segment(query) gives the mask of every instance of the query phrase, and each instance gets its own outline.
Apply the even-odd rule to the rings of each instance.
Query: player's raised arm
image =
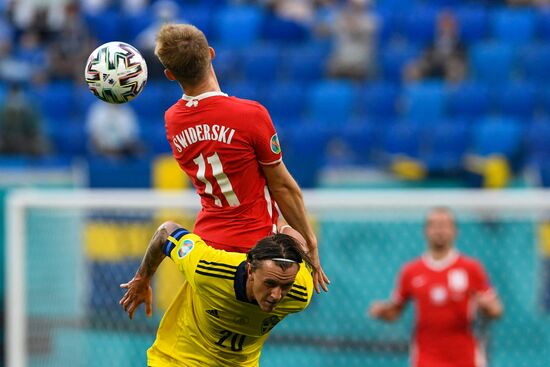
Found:
[[[160,264],[166,256],[164,253],[163,248],[170,234],[175,230],[182,227],[173,222],[166,222],[159,226],[151,239],[148,247],[140,265],[134,277],[129,282],[121,284],[120,287],[126,289],[126,292],[119,302],[132,320],[135,311],[141,303],[145,303],[146,313],[147,316],[152,316],[152,289],[150,285],[151,280]]]
[[[330,281],[322,269],[319,256],[317,238],[310,224],[307,219],[307,214],[304,203],[302,193],[298,185],[287,169],[283,162],[273,165],[263,165],[262,168],[267,181],[268,186],[284,217],[290,226],[299,232],[306,240],[309,255],[315,268],[314,281],[314,286],[317,293],[320,293],[320,287],[327,292]]]

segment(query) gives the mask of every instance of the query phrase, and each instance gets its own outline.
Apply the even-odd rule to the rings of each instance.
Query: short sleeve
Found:
[[[194,288],[195,284],[194,278],[196,269],[199,261],[205,256],[208,251],[213,251],[199,236],[185,231],[186,233],[179,237],[170,236],[165,247],[165,254],[169,252],[168,256],[171,258],[178,267],[179,271],[184,273],[187,281],[189,281]]]
[[[267,110],[262,105],[259,111],[256,115],[255,127],[253,141],[254,149],[258,158],[259,163],[263,165],[268,165],[275,164],[281,161],[282,157],[282,152],[278,137],[272,121]]]
[[[477,261],[473,261],[471,265],[471,276],[472,284],[471,284],[473,292],[479,293],[492,292],[493,289],[488,276],[485,270],[481,264]]]
[[[394,303],[398,305],[402,305],[406,303],[410,299],[411,295],[410,278],[408,267],[404,267],[399,273],[395,288],[391,298]]]

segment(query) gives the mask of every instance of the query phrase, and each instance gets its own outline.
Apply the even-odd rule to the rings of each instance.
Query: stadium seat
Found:
[[[394,117],[396,113],[398,92],[398,87],[394,84],[381,81],[383,82],[368,83],[361,93],[360,98],[360,110],[368,116],[366,117],[381,118],[390,118]]]
[[[307,109],[310,115],[310,118],[320,124],[342,125],[348,121],[352,114],[355,106],[357,93],[354,87],[350,82],[340,81],[323,81],[312,85],[307,96]]]
[[[365,119],[361,119],[345,126],[335,134],[342,139],[350,149],[355,159],[357,164],[366,164],[370,163],[375,145],[375,139],[374,130],[371,121]]]
[[[241,81],[235,81],[237,82],[227,83],[223,88],[223,92],[227,93],[230,96],[234,96],[238,98],[247,99],[257,101],[263,104],[266,99],[265,94],[265,90],[262,85],[257,83]]]
[[[488,20],[487,11],[484,7],[472,6],[462,6],[455,10],[459,31],[460,39],[467,44],[483,40],[487,36]]]
[[[532,43],[522,48],[520,53],[521,57],[520,65],[523,71],[525,77],[533,82],[546,82],[550,80],[550,68],[547,66],[550,65],[550,43]]]
[[[549,7],[537,8],[537,30],[538,34],[542,39],[546,41],[550,40],[550,11]]]
[[[408,40],[412,44],[426,45],[433,41],[435,33],[436,27],[437,10],[435,8],[423,6],[424,7],[416,7],[412,9],[406,14],[405,27],[405,31],[404,35]]]
[[[403,90],[402,100],[404,107],[404,117],[425,123],[436,123],[444,115],[446,106],[445,107],[446,99],[442,82],[427,81],[429,82],[422,82],[407,86]]]
[[[312,42],[312,43],[307,42],[300,45],[287,48],[283,51],[282,65],[284,76],[290,80],[299,81],[312,81],[321,79],[325,72],[325,65],[329,52],[329,46],[323,43]]]
[[[144,30],[154,23],[154,16],[152,12],[146,9],[145,9],[137,13],[133,13],[127,14],[123,11],[121,15],[121,20],[122,24],[121,29],[124,33],[123,38],[127,40],[135,40],[138,35]]]
[[[139,95],[133,100],[132,100],[130,105],[141,118],[151,119],[152,118],[157,118],[164,115],[165,110],[169,107],[163,99],[164,87],[168,82],[156,83],[150,81],[144,88],[140,95]]]
[[[532,122],[529,126],[525,135],[525,146],[528,160],[541,162],[543,161],[550,162],[550,119],[539,119]]]
[[[47,119],[61,123],[73,117],[76,111],[75,88],[71,82],[59,81],[61,82],[51,82],[38,88],[33,90],[32,94],[38,104],[43,115]]]
[[[54,151],[58,154],[69,157],[79,156],[83,156],[86,154],[88,141],[85,130],[84,123],[81,119],[75,119],[77,120],[66,121],[62,123],[51,124],[49,134]]]
[[[85,14],[85,20],[88,28],[94,37],[98,38],[99,44],[116,40],[123,41],[132,41],[121,39],[121,35],[123,35],[123,29],[124,23],[121,14],[115,10],[105,10],[94,14]]]
[[[532,10],[526,9],[502,9],[496,11],[492,14],[491,23],[492,34],[497,40],[514,45],[518,45],[532,40],[535,34],[536,24],[535,14]]]
[[[241,52],[231,47],[218,46],[217,42],[215,41],[210,44],[215,49],[215,57],[212,62],[219,81],[222,85],[226,82],[231,82],[242,78],[243,71],[240,64],[241,56]]]
[[[381,51],[380,59],[382,72],[384,79],[393,82],[401,81],[402,77],[403,69],[407,64],[416,58],[419,54],[419,50],[415,47],[405,44],[399,44],[395,45],[391,45]]]
[[[301,187],[315,187],[318,182],[318,175],[322,165],[327,145],[333,132],[327,127],[312,123],[303,123],[288,127],[284,136],[281,140],[281,144],[284,150],[284,161]]]
[[[277,78],[280,70],[280,48],[272,44],[266,44],[259,46],[247,48],[242,54],[242,61],[246,80],[257,82],[271,82]]]
[[[382,151],[390,155],[405,155],[414,158],[418,158],[420,154],[420,141],[421,131],[420,124],[413,121],[401,120],[393,123],[386,130],[382,139]]]
[[[280,82],[272,85],[266,90],[265,105],[268,109],[274,120],[284,123],[288,120],[296,119],[301,115],[304,109],[305,93],[303,85],[299,83],[289,82]]]
[[[476,122],[476,124],[473,129],[472,153],[482,156],[488,156],[492,154],[501,154],[510,159],[514,158],[519,151],[522,141],[522,128],[520,123],[515,119],[503,117],[486,117]]]
[[[421,152],[420,158],[425,164],[431,173],[437,173],[450,174],[459,172],[462,166],[463,158],[467,148],[469,140],[469,128],[464,120],[457,119],[444,121],[434,125],[427,125],[422,128]]]
[[[269,15],[265,18],[261,32],[262,38],[270,42],[293,43],[306,41],[308,34],[308,29],[303,25],[291,19],[281,17],[274,13]]]
[[[88,184],[90,188],[147,188],[151,187],[151,158],[147,157],[127,159],[123,159],[119,160],[92,156],[88,158],[88,176],[89,180]]]
[[[474,77],[483,82],[495,84],[502,84],[507,82],[510,78],[514,64],[514,50],[510,45],[493,42],[483,42],[477,44],[471,49],[470,62]]]
[[[147,124],[141,124],[140,129],[140,133],[141,141],[146,145],[148,152],[155,154],[170,153],[171,149],[166,137],[166,133],[163,122],[162,118],[157,120],[148,122]]]
[[[534,84],[526,82],[516,82],[507,84],[498,89],[496,95],[496,104],[501,114],[521,119],[529,119],[533,117],[537,104],[537,91]]]
[[[447,102],[448,111],[451,116],[467,118],[476,118],[480,117],[489,111],[490,101],[489,94],[489,90],[485,85],[474,82],[465,82],[457,85],[454,85],[449,88]]]
[[[259,39],[263,18],[263,12],[259,7],[251,6],[230,6],[222,9],[217,12],[215,16],[214,27],[215,36],[221,44],[232,47],[243,48],[252,45]]]
[[[185,5],[181,6],[180,14],[183,19],[187,22],[194,25],[202,31],[208,39],[215,36],[212,30],[212,8],[203,2],[196,2],[195,4],[189,5]]]

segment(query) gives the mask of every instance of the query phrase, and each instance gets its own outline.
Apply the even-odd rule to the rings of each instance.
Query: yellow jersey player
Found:
[[[152,316],[152,291],[150,282],[157,268],[165,257],[169,256],[185,275],[187,280],[166,312],[160,324],[155,342],[147,352],[149,367],[197,366],[258,366],[262,347],[273,327],[289,314],[303,311],[310,302],[313,291],[313,279],[307,256],[293,237],[283,234],[278,234],[263,238],[246,254],[218,250],[206,245],[202,239],[173,222],[167,222],[159,227],[152,239],[140,266],[134,278],[121,286],[127,290],[120,303],[131,319],[138,305],[145,302],[146,314]]]

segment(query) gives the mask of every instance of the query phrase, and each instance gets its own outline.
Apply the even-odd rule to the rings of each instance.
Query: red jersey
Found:
[[[494,291],[482,266],[477,260],[460,255],[457,251],[453,251],[444,259],[436,261],[427,254],[405,265],[401,272],[396,289],[393,296],[393,301],[397,304],[403,304],[411,299],[415,301],[416,321],[411,357],[411,364],[415,367],[478,367],[486,365],[484,355],[481,347],[477,345],[472,329],[476,306],[474,297],[482,293]]]
[[[278,210],[267,187],[261,166],[279,163],[282,158],[280,146],[276,132],[267,110],[257,102],[230,97],[220,92],[208,92],[195,97],[184,96],[165,112],[165,126],[168,140],[172,148],[173,154],[179,165],[191,179],[201,199],[202,209],[197,217],[193,231],[214,248],[243,252],[254,246],[258,240],[273,233],[278,216]]]

